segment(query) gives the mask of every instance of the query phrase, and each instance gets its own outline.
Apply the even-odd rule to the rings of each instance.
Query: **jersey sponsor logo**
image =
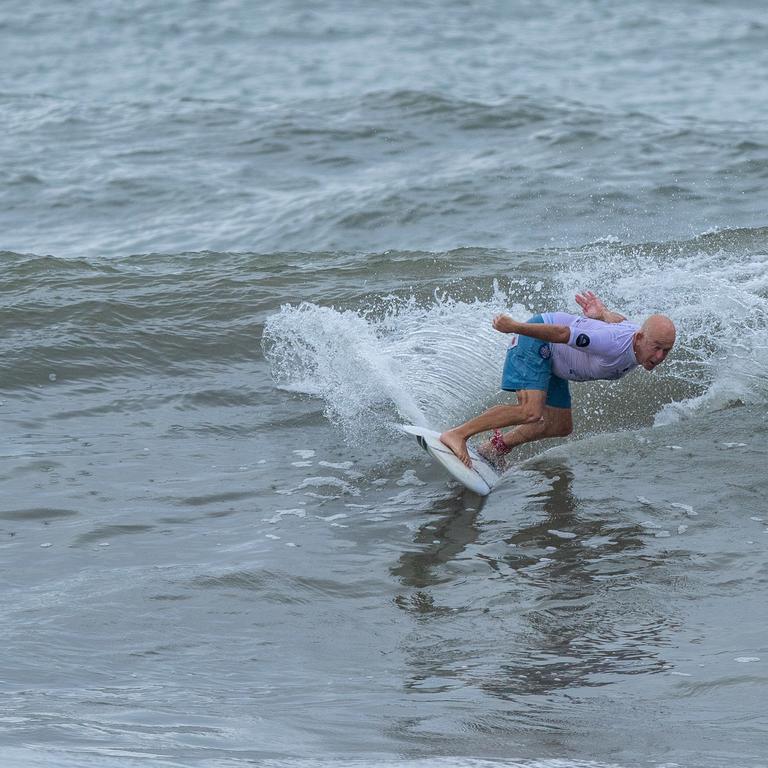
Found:
[[[539,354],[544,360],[549,359],[551,355],[551,350],[549,344],[542,344],[539,348]]]
[[[577,347],[583,348],[589,346],[590,342],[590,337],[584,333],[580,333],[576,338],[575,342]]]

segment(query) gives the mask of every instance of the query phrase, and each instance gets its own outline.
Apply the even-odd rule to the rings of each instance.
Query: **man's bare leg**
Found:
[[[523,424],[503,434],[502,438],[504,442],[510,449],[531,441],[548,438],[568,436],[573,431],[572,412],[570,408],[558,408],[546,406],[544,410],[544,416],[541,421],[530,424]]]
[[[502,439],[506,448],[488,440],[480,444],[477,448],[478,453],[495,467],[499,471],[503,471],[505,464],[504,458],[511,449],[525,443],[542,439],[568,436],[572,431],[572,416],[570,408],[557,408],[546,405],[543,419],[536,423],[520,425],[502,435]]]
[[[517,392],[518,403],[514,405],[500,405],[492,407],[480,415],[456,427],[441,434],[439,439],[466,465],[471,467],[471,460],[466,448],[466,443],[468,438],[481,432],[516,425],[528,425],[535,424],[542,420],[545,410],[546,390],[521,390]]]

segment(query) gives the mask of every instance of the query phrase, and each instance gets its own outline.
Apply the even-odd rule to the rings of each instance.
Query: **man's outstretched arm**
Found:
[[[516,321],[507,315],[499,314],[493,318],[493,328],[503,333],[514,333],[553,343],[567,343],[570,338],[570,328],[564,325],[537,323],[526,323]]]
[[[582,309],[585,316],[593,319],[600,320],[607,323],[618,323],[627,319],[620,314],[607,309],[601,299],[595,295],[592,291],[585,291],[575,296],[576,301]]]

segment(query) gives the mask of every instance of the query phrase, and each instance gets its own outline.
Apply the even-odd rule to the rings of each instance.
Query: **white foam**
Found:
[[[357,496],[361,493],[354,487],[343,479],[333,476],[315,476],[306,478],[293,490],[296,491],[308,488],[317,488],[319,489],[328,487],[340,489],[341,493]]]
[[[414,470],[406,470],[400,479],[396,481],[396,485],[403,487],[404,486],[423,486],[427,484],[418,478]]]
[[[279,522],[283,517],[290,516],[296,516],[302,518],[306,517],[306,510],[302,508],[294,508],[288,509],[276,510],[275,514],[270,518],[262,518],[263,522],[267,522],[273,524]]]
[[[547,532],[550,534],[563,539],[572,539],[576,538],[576,534],[571,532],[563,531],[555,529],[549,529]]]
[[[682,510],[687,516],[697,516],[698,514],[692,506],[682,503],[673,502],[668,505],[673,508]]]
[[[322,466],[327,468],[343,470],[348,470],[354,466],[354,462],[349,461],[334,463],[322,460],[318,462],[319,466]]]

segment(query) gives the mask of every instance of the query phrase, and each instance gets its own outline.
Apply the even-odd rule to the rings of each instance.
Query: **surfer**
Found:
[[[517,404],[496,405],[478,416],[441,434],[439,439],[465,464],[471,467],[471,460],[467,451],[467,439],[478,433],[494,430],[492,438],[478,447],[478,452],[497,468],[502,468],[504,456],[516,446],[538,439],[567,436],[573,431],[569,381],[615,380],[621,378],[639,365],[649,372],[665,360],[674,344],[676,333],[674,323],[665,315],[653,314],[640,326],[607,309],[602,301],[590,290],[575,296],[584,316],[560,312],[549,312],[533,316],[526,322],[518,322],[504,313],[494,317],[493,326],[497,331],[512,335],[503,372],[501,389],[517,393]],[[516,427],[504,434],[499,430],[510,426]]]

